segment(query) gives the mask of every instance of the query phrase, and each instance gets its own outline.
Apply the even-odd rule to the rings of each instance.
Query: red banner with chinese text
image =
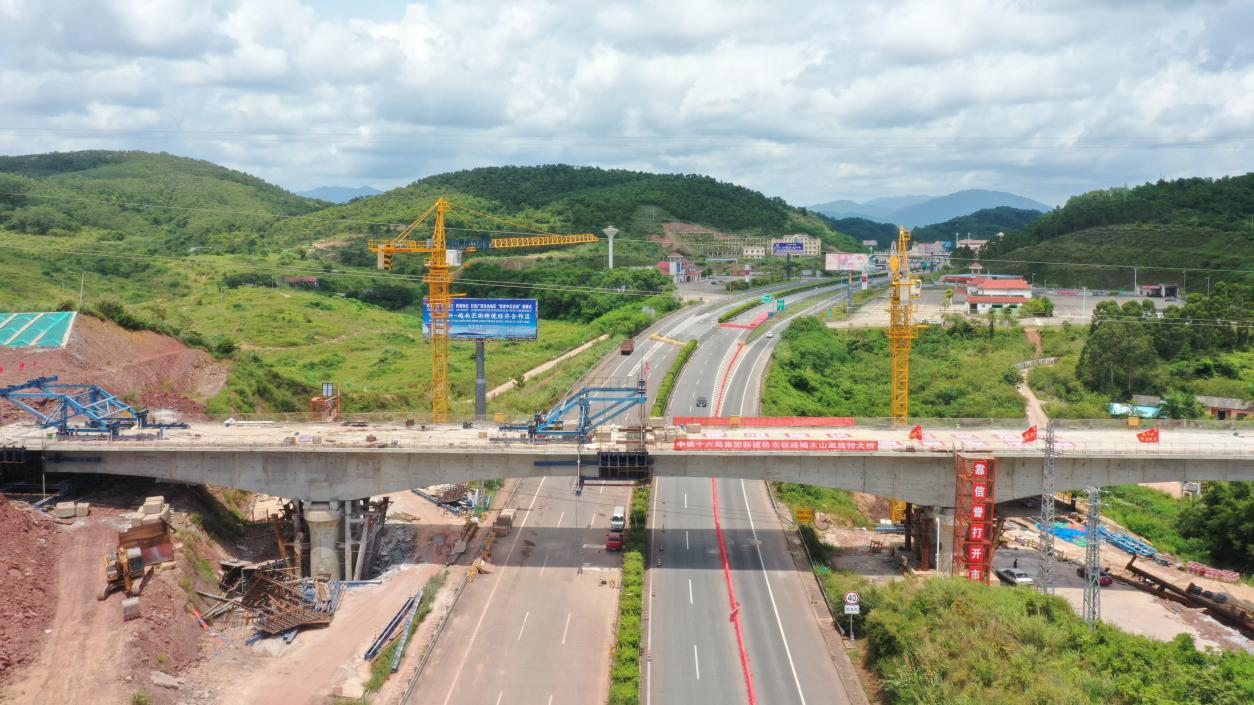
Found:
[[[682,439],[674,441],[674,450],[733,450],[740,451],[763,450],[837,451],[878,451],[878,440],[769,440],[747,439]]]

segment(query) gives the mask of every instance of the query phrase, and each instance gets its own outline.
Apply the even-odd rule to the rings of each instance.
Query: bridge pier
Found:
[[[310,576],[328,575],[333,579],[341,579],[340,563],[337,547],[337,540],[339,536],[339,526],[343,513],[337,500],[327,502],[305,502],[304,518],[309,532],[309,564]]]
[[[938,529],[935,547],[936,570],[938,575],[947,575],[953,572],[954,559],[953,552],[953,541],[955,517],[955,509],[951,507],[938,507],[933,507],[933,522],[937,523]]]

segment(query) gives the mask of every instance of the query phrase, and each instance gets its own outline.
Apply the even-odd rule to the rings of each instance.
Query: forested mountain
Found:
[[[878,247],[883,247],[896,238],[898,234],[897,226],[860,217],[850,217],[835,219],[825,216],[821,216],[830,226],[839,231],[847,234],[859,241],[868,240],[876,240]]]
[[[953,218],[944,222],[913,229],[912,240],[920,242],[951,241],[956,238],[988,239],[1000,232],[1007,233],[1024,227],[1042,216],[1040,211],[1003,206],[994,208],[983,209],[967,215]]]
[[[158,248],[165,254],[177,254],[193,247],[214,247],[228,251],[241,251],[256,247],[262,231],[274,220],[273,216],[307,215],[325,205],[296,195],[243,172],[227,169],[210,162],[148,152],[85,151],[0,158],[0,228],[30,235],[52,235],[74,233],[87,228],[103,241],[142,243],[145,248]]]
[[[345,203],[354,199],[376,195],[383,192],[367,185],[356,187],[330,186],[321,186],[309,190],[297,192],[299,196],[334,203]]]
[[[864,202],[858,202],[845,199],[812,205],[808,208],[835,219],[862,218],[880,222],[891,222],[891,216],[895,211],[931,200],[934,196],[920,195],[893,197],[877,197]]]
[[[922,197],[914,196],[877,198],[863,203],[839,201],[816,205],[810,208],[833,218],[861,217],[880,222],[911,227],[920,227],[939,223],[954,218],[972,214],[979,210],[1006,207],[1040,212],[1049,210],[1048,206],[1032,199],[1002,191],[969,189],[938,197]]]
[[[988,245],[980,258],[1000,261],[996,269],[1031,274],[1065,286],[1131,287],[1135,265],[1139,282],[1187,283],[1182,267],[1191,270],[1187,276],[1189,287],[1195,290],[1204,286],[1205,278],[1254,282],[1254,173],[1217,179],[1192,178],[1090,192],[1071,198],[1065,205]],[[1060,263],[1070,262],[1113,266],[1078,267]]]
[[[899,209],[893,213],[891,222],[909,227],[919,227],[942,222],[981,210],[1005,206],[1026,210],[1047,211],[1049,207],[1035,200],[1007,192],[973,189],[968,189],[937,198],[917,205]]]
[[[699,175],[660,174],[562,165],[531,166],[488,167],[429,176],[404,187],[323,211],[321,222],[279,224],[274,234],[278,240],[295,244],[310,234],[319,237],[384,230],[381,226],[363,227],[360,223],[390,223],[411,221],[440,196],[469,208],[555,232],[598,232],[611,224],[619,229],[621,239],[643,239],[660,232],[662,220],[680,220],[731,232],[767,236],[806,231],[841,249],[857,247],[854,241],[831,230],[818,217],[750,189]],[[494,229],[490,221],[471,219],[462,226]]]

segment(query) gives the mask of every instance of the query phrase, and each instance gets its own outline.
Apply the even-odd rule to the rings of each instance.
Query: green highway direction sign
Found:
[[[785,299],[780,299],[776,301],[776,311],[785,311]]]
[[[767,294],[763,294],[760,298],[761,303],[771,303],[774,299],[773,295]]]

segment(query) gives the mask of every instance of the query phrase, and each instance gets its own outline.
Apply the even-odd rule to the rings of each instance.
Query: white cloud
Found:
[[[397,185],[437,171],[491,164],[565,161],[605,166],[706,173],[800,203],[975,187],[1007,189],[1054,203],[1085,189],[1175,176],[1212,175],[1248,170],[1254,141],[1254,10],[1248,2],[1020,2],[1005,0],[918,1],[890,3],[722,2],[709,0],[578,3],[537,0],[401,3],[389,0],[355,10],[319,1],[167,0],[0,0],[0,152],[86,148],[160,149],[223,162],[296,189],[330,183]]]

